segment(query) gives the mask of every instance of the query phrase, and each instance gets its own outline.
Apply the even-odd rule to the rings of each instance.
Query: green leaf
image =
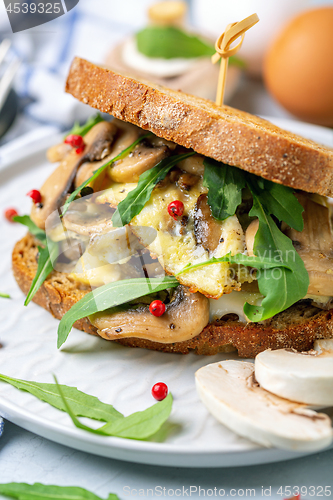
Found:
[[[222,221],[235,214],[237,208],[242,201],[242,191],[246,184],[245,176],[243,171],[239,169],[205,157],[204,164],[205,165],[203,184],[209,189],[208,194],[208,202],[211,208],[212,214],[215,218]]]
[[[171,393],[169,393],[167,397],[163,400],[142,411],[136,412],[120,420],[106,424],[99,429],[101,431],[106,434],[123,438],[142,440],[154,435],[161,427],[163,423],[167,420],[171,412],[173,400]]]
[[[26,226],[31,234],[37,238],[42,244],[46,245],[47,240],[46,239],[46,233],[35,224],[31,219],[29,215],[25,215],[21,216],[18,215],[13,217],[14,221]]]
[[[119,154],[107,162],[95,171],[94,171],[93,175],[84,182],[76,189],[73,191],[67,199],[62,209],[61,217],[63,217],[67,211],[71,203],[80,193],[83,188],[93,181],[98,178],[101,173],[109,166],[110,166],[115,162],[127,156],[136,146],[138,144],[143,140],[151,135],[150,131],[149,133],[145,134],[141,136]]]
[[[156,433],[168,418],[171,412],[173,399],[171,393],[162,401],[157,403],[143,411],[134,413],[117,421],[105,424],[105,425],[97,429],[92,428],[81,423],[75,416],[62,391],[61,386],[57,385],[67,412],[71,418],[75,426],[81,429],[95,434],[99,434],[124,438],[141,440],[146,439]],[[55,378],[56,384],[58,380]]]
[[[97,288],[91,292],[87,293],[82,299],[72,306],[72,307],[61,319],[58,329],[58,349],[65,342],[69,334],[74,323],[78,320],[93,314],[131,301],[154,292],[165,290],[165,289],[178,286],[179,284],[176,278],[166,276],[162,278],[154,278],[148,279],[144,278],[130,279],[112,282]]]
[[[39,483],[32,484],[11,482],[13,483],[6,483],[0,484],[0,494],[21,500],[101,500],[105,500],[100,497],[85,489],[80,487],[64,486],[46,485]],[[107,500],[119,500],[118,496],[114,494],[109,494]]]
[[[292,269],[292,264],[285,262],[281,261],[280,255],[273,257],[264,257],[250,256],[243,254],[237,254],[232,256],[230,252],[224,256],[217,258],[213,257],[206,261],[201,262],[193,265],[189,264],[176,274],[176,277],[180,275],[198,268],[213,264],[227,262],[231,264],[236,264],[240,265],[247,266],[257,269],[271,269],[279,267],[287,268],[288,269]]]
[[[76,134],[74,135],[79,135],[83,136],[87,134],[91,129],[93,127],[98,123],[104,121],[103,117],[98,113],[88,118],[85,124],[81,125],[76,121],[73,126],[71,130],[67,133],[66,134],[64,138],[65,138],[69,135]]]
[[[11,298],[9,294],[3,293],[0,292],[0,296],[1,298],[5,298],[10,299]]]
[[[253,206],[250,212],[250,216],[256,216],[259,220],[259,227],[254,240],[254,254],[259,257],[280,258],[282,263],[287,263],[289,268],[280,266],[276,269],[265,269],[257,275],[259,290],[261,294],[265,296],[260,306],[254,306],[246,303],[244,307],[244,312],[251,321],[262,321],[270,318],[278,313],[283,311],[306,296],[309,284],[309,276],[302,260],[294,248],[291,239],[282,233],[268,213],[261,201],[261,197],[256,194],[257,190],[253,189],[253,185],[249,184],[254,199]]]
[[[233,56],[229,57],[229,64],[237,67],[241,69],[246,69],[247,67],[247,66],[246,62],[237,56]]]
[[[181,155],[171,156],[162,160],[154,167],[140,175],[138,184],[135,189],[129,192],[124,200],[119,203],[117,209],[113,215],[112,220],[114,227],[120,227],[129,223],[135,216],[139,214],[145,205],[149,200],[152,192],[155,186],[166,177],[167,173],[179,162],[195,154],[195,152],[190,152]]]
[[[253,206],[249,213],[250,216],[257,217],[259,221],[259,227],[254,240],[254,250],[255,258],[240,254],[233,256],[229,254],[220,258],[213,258],[205,262],[194,265],[187,265],[178,275],[187,272],[199,267],[220,262],[250,266],[256,269],[259,289],[264,298],[260,306],[245,304],[244,312],[249,319],[254,322],[266,320],[283,311],[306,296],[309,284],[309,277],[303,262],[294,248],[291,240],[280,231],[270,214],[285,222],[292,227],[301,231],[303,227],[302,213],[303,208],[294,195],[291,189],[275,184],[253,175],[246,173],[246,183],[253,195]],[[221,192],[221,205],[226,204],[224,197],[234,199],[233,207],[236,207],[238,200],[231,186],[231,194],[227,191]],[[218,180],[211,175],[208,182],[209,186],[215,182],[218,186]],[[238,182],[239,190],[243,184]]]
[[[37,269],[36,274],[33,280],[25,301],[23,305],[27,306],[46,279],[53,270],[53,265],[58,255],[58,245],[50,240],[49,240],[47,246],[43,247],[38,246],[39,256],[38,261],[38,265]]]
[[[116,419],[124,417],[111,405],[105,404],[95,397],[80,391],[74,387],[62,385],[61,389],[67,400],[70,402],[73,413],[77,416],[86,417],[105,422],[110,422]],[[32,381],[25,381],[0,374],[0,380],[9,384],[20,390],[28,392],[39,399],[60,410],[67,411],[57,388],[56,384],[41,383]]]
[[[213,45],[209,44],[196,36],[189,34],[178,28],[173,26],[148,26],[136,34],[137,47],[139,51],[146,56],[152,58],[162,58],[166,59],[179,58],[193,58],[203,56],[211,56],[215,53],[215,49]]]
[[[301,232],[304,228],[304,224],[302,214],[304,209],[297,199],[292,188],[263,179],[251,174],[248,174],[248,181],[251,191],[259,198],[261,203],[265,209],[266,213],[273,215],[280,221],[283,221],[294,229]]]
[[[58,245],[50,240],[47,241],[46,233],[35,224],[28,215],[16,216],[12,220],[26,226],[31,234],[37,238],[45,247],[38,246],[39,256],[37,270],[24,304],[28,305],[36,293],[53,269],[53,263],[56,259],[58,255]]]

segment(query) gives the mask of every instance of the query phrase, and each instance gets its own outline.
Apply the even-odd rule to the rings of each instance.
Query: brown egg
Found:
[[[268,49],[264,63],[264,80],[268,89],[280,104],[290,112],[303,120],[322,125],[333,126],[333,7],[326,7],[306,11],[294,18],[283,30]]]

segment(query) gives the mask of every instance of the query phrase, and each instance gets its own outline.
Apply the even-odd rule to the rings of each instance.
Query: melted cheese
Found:
[[[103,191],[96,199],[96,203],[101,204],[107,203],[114,207],[116,207],[121,201],[125,199],[128,193],[134,189],[137,185],[137,183],[113,183],[110,188]]]
[[[221,241],[215,250],[211,254],[201,246],[197,246],[194,230],[194,223],[195,205],[200,194],[206,191],[201,181],[187,193],[183,193],[176,185],[172,184],[161,189],[157,188],[153,191],[152,196],[143,209],[131,222],[134,231],[149,250],[157,256],[162,266],[168,273],[175,275],[189,263],[196,264],[206,261],[213,256],[220,257],[230,252],[234,254],[244,252],[244,234],[237,217],[233,216],[220,223],[221,231]],[[179,276],[179,281],[186,286],[190,287],[191,291],[199,291],[209,297],[219,298],[224,292],[240,288],[240,285],[228,263],[219,263],[197,269]],[[184,204],[184,214],[187,218],[186,225],[182,225],[181,217],[176,222],[168,213],[167,208],[169,203],[174,200],[181,200]],[[137,226],[150,226],[157,230],[157,238],[150,244],[146,246],[144,236]]]
[[[245,315],[243,309],[246,302],[253,305],[260,305],[261,301],[263,297],[260,293],[238,292],[235,291],[229,294],[226,294],[219,298],[218,300],[210,299],[210,323],[228,314],[235,314],[239,316],[239,321],[244,322],[249,322],[248,318]]]
[[[140,213],[132,220],[130,224],[134,232],[139,238],[143,245],[147,247],[152,254],[157,256],[163,268],[170,274],[175,275],[188,264],[197,264],[206,261],[212,257],[219,257],[231,252],[231,254],[243,253],[245,249],[244,233],[236,215],[230,217],[223,222],[219,222],[221,230],[221,240],[216,249],[210,253],[196,242],[194,227],[194,220],[196,203],[199,196],[207,191],[200,180],[187,192],[181,191],[176,184],[170,184],[154,189],[150,199]],[[217,298],[224,293],[229,293],[235,290],[239,290],[242,282],[253,280],[245,268],[239,269],[235,274],[235,268],[226,263],[219,263],[197,269],[179,276],[179,281],[194,291],[199,291],[208,297]],[[136,184],[114,184],[97,197],[96,203],[108,203],[115,207]],[[169,214],[167,208],[169,203],[175,200],[181,200],[185,206],[183,216],[175,221]],[[147,240],[145,227],[151,227],[157,231],[157,235],[153,242]]]
[[[71,277],[77,281],[96,287],[112,282],[121,280],[121,275],[120,266],[117,264],[108,264],[104,261],[86,251],[78,261],[74,269],[69,275]]]

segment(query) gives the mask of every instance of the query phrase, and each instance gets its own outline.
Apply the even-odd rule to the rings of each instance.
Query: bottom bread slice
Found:
[[[230,314],[206,326],[200,334],[187,341],[165,344],[137,338],[120,339],[116,341],[122,345],[145,348],[159,351],[186,354],[192,351],[200,355],[212,355],[222,352],[238,351],[239,356],[247,358],[255,357],[258,353],[266,349],[292,348],[301,351],[306,351],[311,349],[315,340],[325,338],[333,338],[333,309],[326,311],[313,306],[306,301],[300,301],[285,311],[262,323],[243,323],[237,320],[237,316]],[[34,297],[33,301],[47,310],[57,319],[61,319],[70,308],[90,291],[90,287],[81,284],[72,279],[65,273],[53,271],[43,284]],[[28,234],[16,244],[13,251],[12,260],[14,277],[24,294],[28,293],[37,269],[37,243],[33,236]],[[73,326],[90,334],[98,335],[98,330],[90,322],[87,317],[76,322]]]

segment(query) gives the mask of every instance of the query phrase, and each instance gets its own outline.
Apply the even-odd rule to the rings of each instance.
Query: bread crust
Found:
[[[164,344],[136,338],[119,339],[115,341],[125,346],[146,348],[159,351],[185,354],[192,352],[202,355],[210,355],[237,350],[240,356],[246,358],[252,358],[265,349],[293,348],[299,351],[306,351],[312,348],[314,340],[325,338],[333,338],[333,309],[324,311],[304,303],[298,303],[288,309],[263,323],[253,323],[245,324],[238,321],[231,315],[208,325],[204,329],[199,335],[187,341],[170,344]],[[89,291],[89,287],[77,283],[64,273],[53,271],[43,284],[34,297],[33,301],[47,310],[57,319],[61,319],[65,313]],[[14,276],[23,293],[27,294],[37,269],[37,243],[33,236],[28,233],[24,238],[17,242],[13,250],[12,261]],[[76,322],[74,326],[79,329],[94,335],[98,335],[98,331],[86,317]]]
[[[275,182],[308,192],[318,193],[323,196],[333,196],[333,150],[281,129],[260,118],[227,106],[217,106],[211,101],[168,89],[161,86],[116,73],[110,69],[96,65],[83,59],[76,57],[71,66],[66,85],[66,91],[84,103],[103,112],[151,131],[156,135],[179,144],[211,158],[245,170]]]

